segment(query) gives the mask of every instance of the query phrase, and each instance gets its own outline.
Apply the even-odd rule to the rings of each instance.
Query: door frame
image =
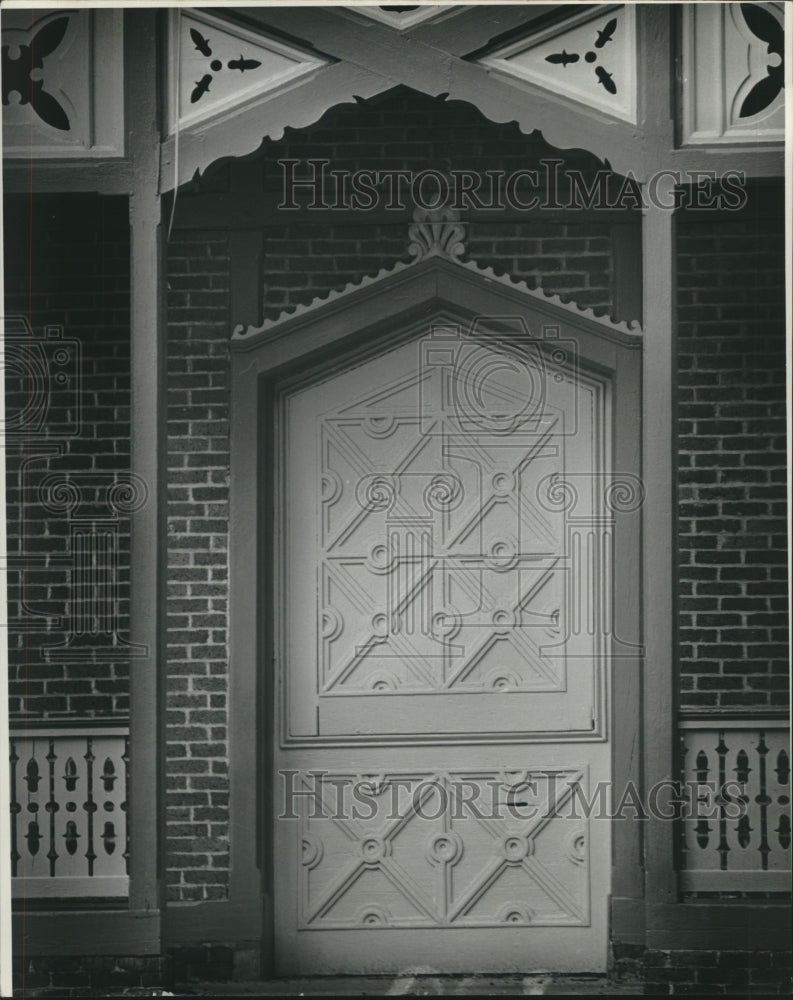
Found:
[[[433,258],[402,267],[281,320],[236,333],[231,342],[230,589],[229,711],[230,725],[230,822],[231,864],[229,902],[251,919],[246,939],[261,941],[263,976],[273,974],[273,916],[270,800],[272,721],[272,645],[266,611],[272,604],[268,572],[272,517],[272,411],[275,384],[296,372],[331,362],[342,367],[352,351],[377,352],[394,343],[393,330],[399,330],[399,343],[420,336],[434,322],[468,325],[478,316],[524,315],[533,334],[538,322],[558,329],[559,338],[576,338],[581,366],[610,381],[612,397],[612,454],[615,473],[641,477],[641,404],[642,338],[639,332],[510,282],[497,280],[474,265]],[[641,762],[642,656],[638,654],[612,659],[609,684],[614,802],[629,781],[640,789]],[[642,643],[641,578],[642,505],[614,516],[614,633],[627,642]],[[612,821],[611,909],[616,900],[638,903],[644,895],[642,823]]]

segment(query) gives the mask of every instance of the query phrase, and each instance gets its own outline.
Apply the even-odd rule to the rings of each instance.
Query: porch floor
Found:
[[[463,976],[406,975],[402,976],[297,978],[250,982],[218,983],[193,983],[172,989],[175,995],[182,993],[197,996],[254,996],[277,997],[369,996],[380,997],[415,996],[534,996],[538,995],[635,996],[644,993],[642,981],[627,979],[616,981],[604,975],[572,976],[537,974],[533,975]]]

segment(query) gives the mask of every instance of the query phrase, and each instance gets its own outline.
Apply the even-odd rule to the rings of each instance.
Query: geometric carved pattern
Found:
[[[30,732],[10,738],[11,856],[12,877],[20,880],[16,889],[26,897],[125,896],[128,888],[127,778],[128,738],[124,731],[98,730],[85,734],[69,732]]]
[[[540,926],[589,926],[589,877],[586,821],[572,808],[565,812],[576,784],[586,794],[586,767],[515,771],[371,774],[323,773],[322,783],[310,773],[302,775],[299,839],[300,898],[298,916],[299,929],[490,927],[507,925]],[[356,782],[360,798],[351,795]]]
[[[618,480],[608,473],[607,402],[595,380],[578,371],[576,339],[560,337],[560,327],[540,324],[532,331],[522,316],[476,318],[469,329],[440,320],[423,335],[322,379],[285,390],[281,405],[284,545],[279,589],[288,618],[278,646],[290,737],[369,737],[377,734],[471,732],[476,742],[493,732],[594,734],[602,721],[604,665],[613,654],[611,632],[613,511],[626,509]],[[491,727],[480,731],[485,712]],[[640,506],[641,490],[630,492]]]
[[[510,78],[512,82],[522,80],[627,121],[636,123],[636,41],[635,14],[630,4],[576,14],[557,25],[511,43],[479,59],[481,64]]]
[[[732,728],[727,724],[714,723],[709,727],[685,728],[681,734],[684,780],[697,789],[698,806],[690,811],[681,827],[683,866],[689,879],[696,872],[697,886],[704,889],[709,878],[714,889],[728,889],[731,881],[745,873],[766,873],[763,888],[772,888],[773,879],[778,879],[780,891],[788,888],[791,863],[790,780],[789,730],[768,724],[750,728]],[[742,815],[736,817],[736,809],[717,794],[726,782],[736,782],[726,796],[743,804]]]
[[[782,3],[734,3],[730,4],[692,4],[681,7],[683,24],[682,41],[683,72],[682,87],[683,141],[690,143],[752,142],[784,139],[784,9]]]
[[[320,690],[323,694],[441,692],[462,690],[537,691],[564,690],[564,622],[563,519],[560,512],[542,506],[537,496],[538,483],[564,469],[562,414],[535,404],[514,416],[518,396],[504,372],[487,389],[501,394],[502,411],[474,425],[475,375],[514,361],[472,341],[465,366],[445,366],[446,353],[462,344],[455,330],[446,328],[428,340],[417,374],[388,385],[321,417],[321,556],[318,585]],[[529,358],[519,374],[533,378],[537,399],[544,399],[544,374],[539,359]],[[429,392],[439,374],[446,379],[446,392]]]

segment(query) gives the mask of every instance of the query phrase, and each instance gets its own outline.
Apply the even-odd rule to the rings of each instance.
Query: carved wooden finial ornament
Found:
[[[466,229],[457,212],[452,209],[443,207],[434,209],[416,208],[413,213],[413,222],[408,229],[409,241],[408,253],[418,261],[434,256],[441,256],[453,261],[465,253],[464,239],[466,235]]]

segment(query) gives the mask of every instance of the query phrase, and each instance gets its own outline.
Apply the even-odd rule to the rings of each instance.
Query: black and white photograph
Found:
[[[789,459],[791,380],[791,7],[780,0],[622,3],[520,0],[379,5],[373,2],[5,0],[0,11],[2,175],[0,565],[0,927],[0,996],[28,1000],[87,997],[792,996]]]

